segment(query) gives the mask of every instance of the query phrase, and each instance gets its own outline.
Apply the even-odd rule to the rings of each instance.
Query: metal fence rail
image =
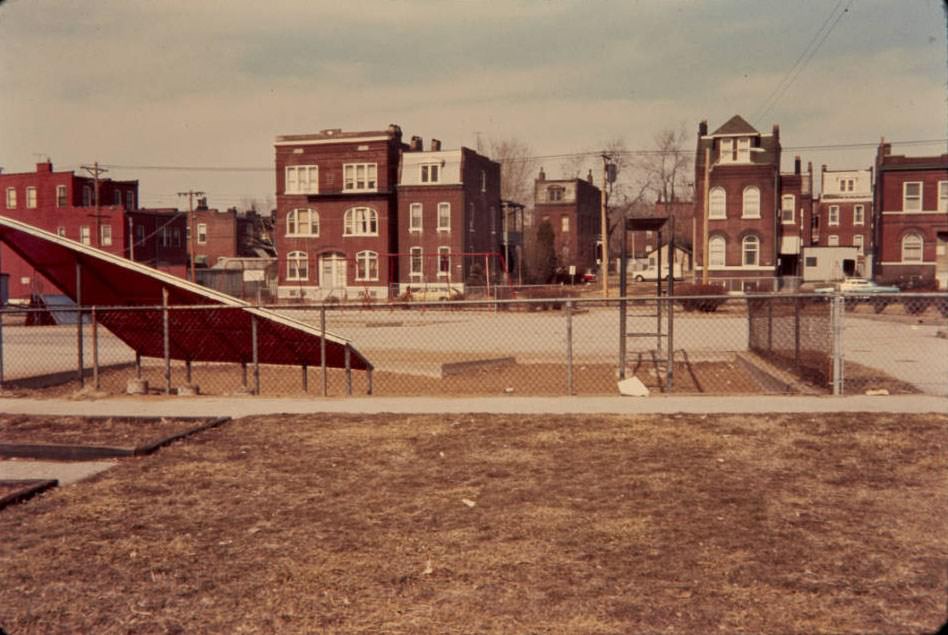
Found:
[[[738,296],[634,296],[609,300],[574,297],[469,300],[460,302],[284,305],[266,307],[348,340],[373,363],[372,373],[320,365],[275,366],[257,362],[257,329],[235,334],[215,329],[214,316],[231,309],[219,307],[88,307],[65,309],[70,319],[46,320],[39,310],[9,308],[0,317],[0,383],[5,390],[65,395],[83,389],[118,395],[132,389],[157,393],[179,393],[344,396],[352,394],[419,395],[519,394],[524,395],[617,394],[619,380],[636,377],[653,394],[770,394],[775,393],[854,394],[872,391],[948,393],[948,294],[901,294],[869,298],[818,294],[761,293]],[[245,338],[246,359],[238,364],[183,358],[176,353],[175,335],[190,328],[208,338]],[[104,316],[135,313],[145,328],[163,331],[165,355],[146,358],[101,326]]]

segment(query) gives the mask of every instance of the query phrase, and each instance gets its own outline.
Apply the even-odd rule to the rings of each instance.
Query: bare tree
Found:
[[[502,139],[491,139],[488,143],[488,154],[491,159],[501,164],[501,199],[518,202],[532,208],[533,194],[533,186],[536,168],[535,161],[531,156],[533,151],[528,144],[514,137]]]
[[[641,208],[652,188],[649,172],[645,170],[640,162],[634,160],[623,139],[615,138],[605,143],[603,153],[609,162],[615,165],[616,179],[613,183],[606,183],[607,203],[608,207],[607,228],[611,260],[613,255],[617,253],[621,243],[622,231],[615,231],[622,223],[622,218],[632,215]]]
[[[680,125],[677,129],[665,128],[659,131],[654,138],[655,150],[641,158],[640,167],[650,181],[650,190],[658,201],[673,202],[686,195],[691,176],[692,156],[685,148],[687,137],[684,126]]]

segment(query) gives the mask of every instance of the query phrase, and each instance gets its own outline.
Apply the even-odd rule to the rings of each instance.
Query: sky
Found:
[[[36,162],[51,158],[56,169],[70,170],[95,161],[111,167],[108,177],[139,180],[143,206],[186,206],[176,193],[190,189],[206,191],[210,206],[222,208],[274,198],[273,145],[276,135],[318,132],[323,129],[380,130],[396,122],[407,137],[440,138],[446,148],[514,137],[526,143],[551,178],[557,176],[565,161],[547,156],[594,151],[619,138],[631,149],[651,149],[658,130],[683,127],[693,151],[698,122],[706,118],[712,131],[737,113],[766,133],[778,122],[787,170],[797,152],[807,161],[837,169],[870,167],[875,149],[793,150],[786,147],[929,140],[933,142],[893,148],[908,155],[945,153],[948,128],[946,20],[941,0],[679,0],[491,1],[407,0],[228,2],[221,0],[0,0],[0,164],[7,173],[33,170]]]

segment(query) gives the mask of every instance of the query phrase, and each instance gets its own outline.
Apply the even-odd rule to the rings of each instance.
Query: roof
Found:
[[[712,136],[725,135],[740,135],[745,134],[756,135],[761,134],[739,115],[735,115],[711,134]]]
[[[164,357],[163,329],[159,327],[163,319],[163,295],[167,295],[171,358],[179,360],[248,363],[253,361],[252,330],[255,321],[257,334],[257,358],[260,363],[315,366],[321,363],[322,336],[318,329],[270,310],[258,308],[233,297],[6,217],[0,216],[0,240],[74,301],[86,307],[97,306],[97,321],[135,351],[146,357]],[[325,332],[326,366],[340,368],[345,367],[345,350],[349,347],[351,369],[372,369],[370,362],[353,348],[347,339]]]

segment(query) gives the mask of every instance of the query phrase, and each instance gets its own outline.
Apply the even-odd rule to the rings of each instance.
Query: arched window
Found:
[[[757,266],[759,263],[759,238],[755,235],[749,235],[744,237],[742,244],[742,262],[743,266]]]
[[[709,213],[709,218],[716,219],[722,219],[726,218],[726,193],[723,187],[713,187],[710,192]]]
[[[361,251],[356,254],[356,281],[376,281],[379,279],[378,270],[378,254],[373,251]]]
[[[287,225],[286,234],[289,236],[319,236],[319,218],[318,214],[315,210],[307,208],[292,209],[287,215]]]
[[[719,235],[715,235],[710,238],[708,245],[709,255],[709,268],[717,268],[724,267],[726,263],[725,257],[726,251],[726,240],[724,236]]]
[[[912,262],[914,263],[923,261],[923,238],[918,232],[909,232],[902,237],[902,262]]]
[[[754,186],[747,186],[743,192],[743,197],[742,218],[760,218],[760,191],[758,187]]]
[[[344,221],[344,236],[371,235],[378,235],[378,215],[375,209],[364,207],[351,208],[345,212]]]
[[[288,252],[287,259],[287,270],[286,279],[295,281],[308,280],[308,257],[306,253],[301,251]]]

